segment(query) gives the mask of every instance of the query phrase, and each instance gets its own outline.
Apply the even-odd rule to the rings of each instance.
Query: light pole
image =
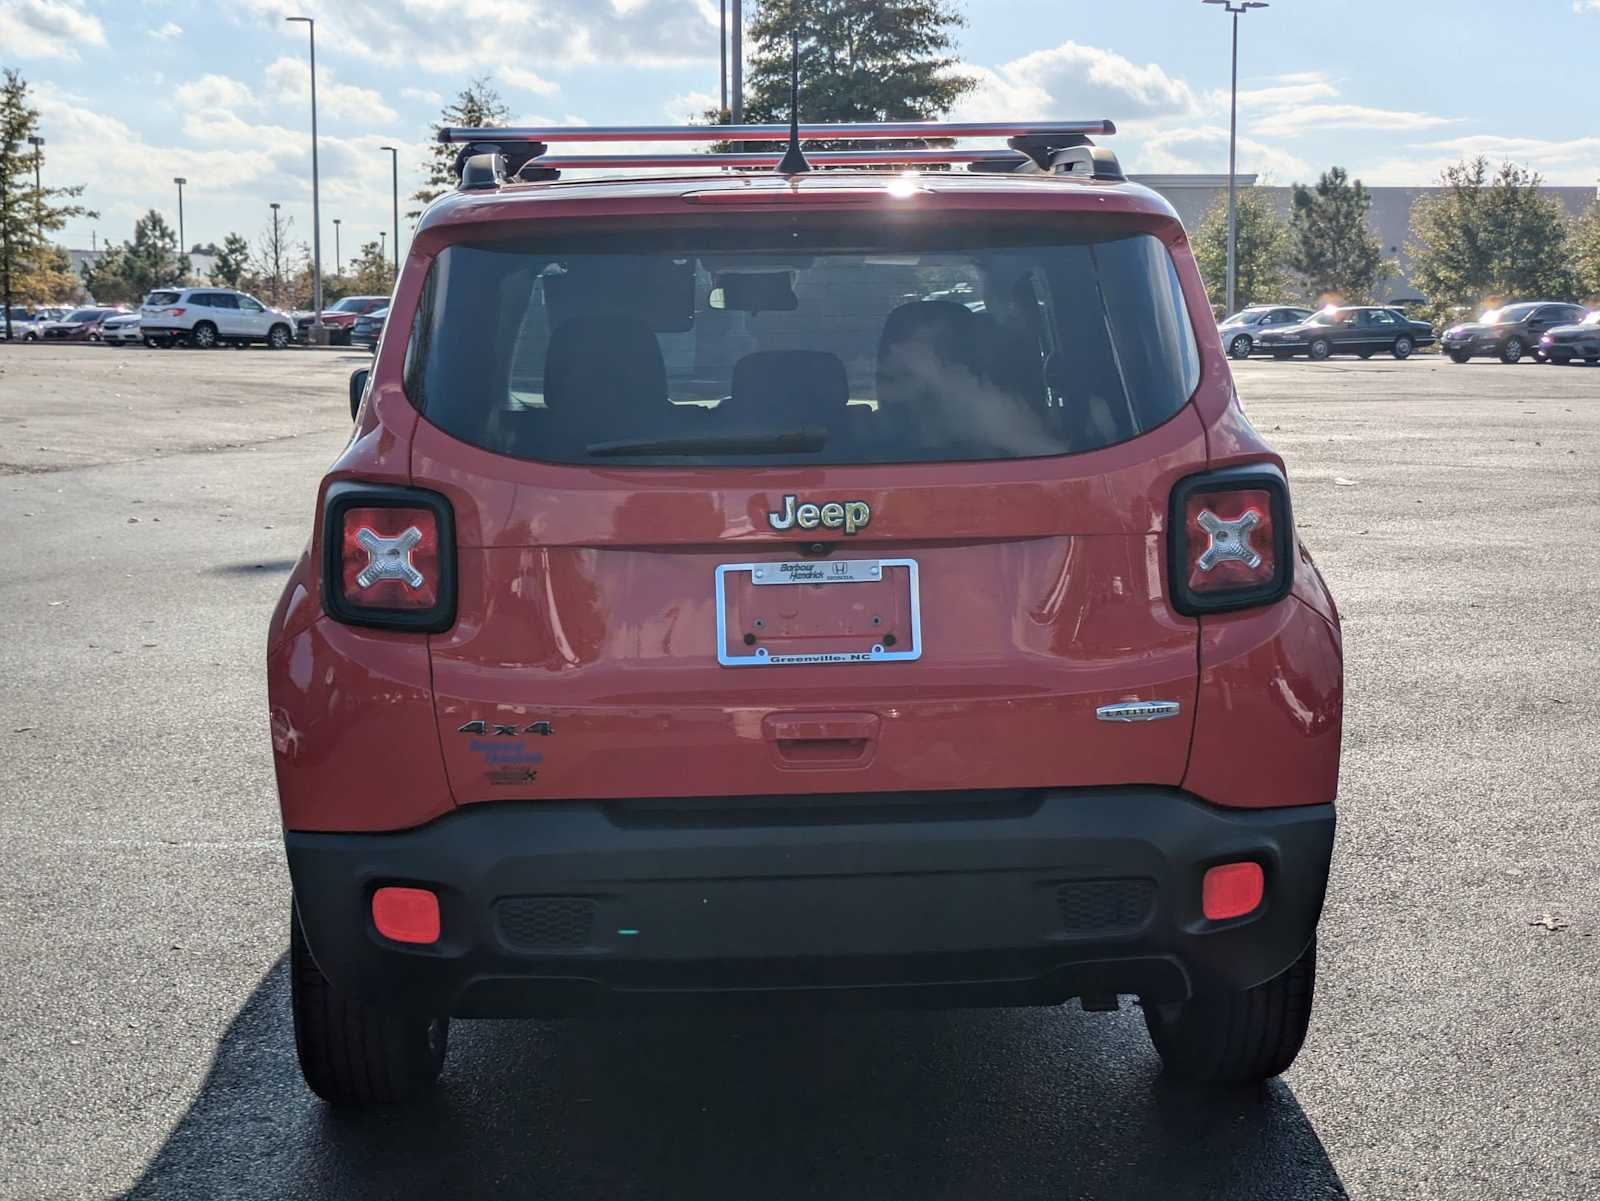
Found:
[[[398,227],[398,149],[392,146],[384,146],[380,148],[391,153],[392,167],[392,196],[393,228],[395,240],[394,253],[395,270],[397,280],[399,271],[399,251],[400,243]]]
[[[183,188],[188,181],[185,177],[173,177],[178,189],[178,212],[180,252],[180,258],[184,263],[188,263],[184,227]],[[188,273],[186,269],[183,273],[186,277]]]
[[[336,276],[342,276],[342,258],[340,248],[340,232],[341,218],[333,218],[332,222],[335,228],[336,246]]]
[[[1227,270],[1225,314],[1231,316],[1236,310],[1236,239],[1237,233],[1236,178],[1237,82],[1238,47],[1238,16],[1249,10],[1268,7],[1267,0],[1246,0],[1237,4],[1229,0],[1202,0],[1208,4],[1219,4],[1233,16],[1232,43],[1232,76],[1230,112],[1229,173],[1227,246]]]
[[[45,143],[45,138],[31,134],[27,139],[28,143],[34,148],[34,161],[36,188],[35,203],[37,230],[37,234],[42,246],[43,240],[42,216],[43,212],[41,173],[42,153],[42,148]]]
[[[273,291],[273,304],[276,308],[280,303],[281,273],[281,239],[279,219],[280,202],[268,202],[272,212]]]
[[[719,42],[720,50],[720,83],[719,120],[728,110],[728,15],[727,8],[728,0],[719,0],[720,34]]]
[[[732,30],[731,56],[732,62],[732,88],[730,118],[732,124],[741,124],[743,120],[743,74],[742,45],[743,39],[742,0],[731,0]]]
[[[320,345],[327,345],[326,331],[321,316],[323,306],[320,249],[320,208],[317,131],[315,69],[315,22],[312,17],[286,17],[287,22],[302,22],[308,25],[309,45],[313,183],[313,291],[312,304],[313,314],[310,329],[310,341]]]

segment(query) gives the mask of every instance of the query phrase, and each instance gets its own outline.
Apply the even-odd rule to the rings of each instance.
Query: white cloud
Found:
[[[151,142],[111,112],[46,81],[37,87],[40,100],[52,114],[49,149],[51,174],[64,182],[87,182],[85,201],[102,214],[99,220],[83,223],[82,245],[87,245],[91,225],[105,241],[121,242],[131,236],[133,220],[155,204],[175,222],[174,176],[186,176],[186,222],[191,240],[218,241],[235,229],[253,240],[268,219],[267,201],[278,200],[295,220],[292,238],[309,242],[312,233],[309,131],[259,123],[218,107],[185,115],[183,129],[194,145],[165,145]],[[347,137],[323,133],[320,142],[323,245],[332,265],[332,217],[341,216],[347,248],[357,240],[373,240],[390,225],[390,157],[378,148],[390,139],[374,133]],[[417,157],[401,157],[401,198],[418,186]]]
[[[670,122],[680,124],[687,124],[699,121],[705,112],[717,110],[719,103],[719,96],[708,91],[692,91],[687,93],[669,98],[663,106],[664,113]]]
[[[319,116],[376,124],[386,124],[397,120],[396,112],[386,104],[380,94],[372,89],[339,83],[325,66],[319,72],[317,94]],[[265,79],[274,99],[281,104],[309,106],[310,78],[306,61],[290,57],[281,57],[266,68]]]
[[[1295,137],[1312,131],[1343,130],[1371,130],[1383,132],[1399,132],[1432,128],[1451,123],[1454,119],[1422,113],[1349,104],[1309,104],[1283,110],[1251,123],[1252,132],[1271,137]]]
[[[1134,171],[1156,173],[1214,173],[1227,171],[1229,132],[1226,126],[1200,126],[1163,130],[1143,138],[1141,150],[1132,164]],[[1289,182],[1312,177],[1315,173],[1310,164],[1285,150],[1240,135],[1237,144],[1237,167],[1241,174],[1256,174],[1277,182]]]
[[[1591,12],[1600,13],[1600,0],[1574,0],[1573,9],[1574,13],[1580,13]]]
[[[980,75],[980,89],[996,89],[1007,103],[1048,100],[1054,110],[1069,118],[1147,118],[1198,113],[1202,102],[1187,82],[1169,75],[1158,63],[1139,65],[1112,51],[1068,41],[1052,48],[1036,51]],[[1011,116],[1036,116],[1042,114],[1012,109]]]
[[[705,0],[501,0],[464,0],[448,5],[439,0],[345,0],[318,15],[318,41],[329,48],[383,65],[462,77],[482,73],[504,80],[506,64],[559,64],[563,67],[626,64],[629,69],[715,62],[718,54],[716,5]],[[264,27],[283,30],[281,0],[241,0],[231,10],[253,14]]]
[[[1246,108],[1278,108],[1306,104],[1312,101],[1336,97],[1339,91],[1319,71],[1278,75],[1266,87],[1241,89],[1238,97],[1240,106]],[[1225,92],[1221,101],[1226,104]]]
[[[86,11],[74,0],[0,0],[0,29],[4,34],[6,57],[79,60],[79,46],[105,46],[104,28],[98,17]]]
[[[1465,159],[1483,156],[1494,166],[1509,161],[1534,169],[1544,176],[1547,184],[1590,186],[1600,174],[1600,136],[1591,135],[1562,140],[1480,134],[1473,134],[1431,142],[1413,144],[1413,153],[1380,163],[1374,180],[1388,182],[1432,182],[1445,167]]]
[[[543,95],[551,95],[559,90],[559,85],[542,77],[531,71],[511,66],[505,66],[500,69],[500,75],[509,86]]]
[[[182,27],[173,21],[168,21],[158,28],[153,28],[146,31],[148,36],[161,40],[173,41],[181,38],[183,33]]]
[[[195,80],[179,85],[174,94],[180,108],[186,112],[220,109],[229,110],[258,108],[259,101],[253,90],[243,83],[228,76],[217,74],[206,74]]]
[[[400,93],[403,98],[413,100],[432,105],[440,105],[443,100],[442,94],[434,90],[415,87],[404,87]]]

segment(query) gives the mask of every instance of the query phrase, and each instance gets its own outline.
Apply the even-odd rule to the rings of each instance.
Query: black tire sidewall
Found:
[[[1307,349],[1308,357],[1314,360],[1322,361],[1332,357],[1332,343],[1325,339],[1316,339],[1311,342]],[[1322,353],[1318,353],[1318,348],[1322,348]]]
[[[1393,357],[1399,360],[1403,360],[1409,357],[1414,348],[1414,342],[1408,337],[1402,336],[1395,341],[1392,350]]]

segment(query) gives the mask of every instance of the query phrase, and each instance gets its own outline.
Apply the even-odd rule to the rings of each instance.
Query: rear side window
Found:
[[[426,418],[456,438],[502,454],[562,463],[678,465],[891,463],[1020,458],[1085,452],[1130,439],[1173,417],[1200,380],[1198,355],[1175,267],[1163,242],[1145,233],[1092,237],[1038,227],[967,227],[945,222],[860,227],[666,230],[556,242],[463,243],[446,248],[432,266],[406,352],[406,390]]]

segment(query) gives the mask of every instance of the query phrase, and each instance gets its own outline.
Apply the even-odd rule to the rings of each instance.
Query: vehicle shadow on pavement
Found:
[[[874,1198],[1326,1198],[1346,1195],[1317,1135],[1286,1084],[1221,1094],[1185,1090],[1163,1083],[1135,1007],[1105,1016],[1060,1009],[810,1015],[728,1014],[606,1022],[457,1022],[439,1094],[422,1107],[352,1116],[333,1114],[304,1089],[295,1063],[286,964],[280,959],[230,1025],[199,1095],[127,1196],[132,1201],[230,1198],[540,1198]]]

